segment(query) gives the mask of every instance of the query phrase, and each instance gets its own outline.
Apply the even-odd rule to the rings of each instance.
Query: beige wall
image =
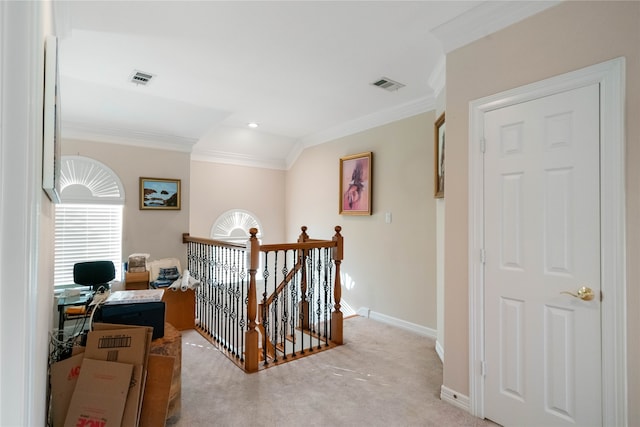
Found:
[[[190,153],[107,143],[71,140],[63,140],[62,149],[63,155],[80,155],[98,160],[113,170],[119,177],[125,189],[126,200],[123,215],[123,261],[132,253],[149,253],[151,260],[169,257],[177,257],[186,266],[186,248],[182,241],[182,233],[189,232],[190,182]],[[181,179],[181,210],[153,211],[139,209],[139,177]]]
[[[190,217],[190,235],[197,237],[209,237],[212,226],[220,215],[231,209],[240,209],[248,211],[255,215],[262,226],[263,243],[283,243],[285,239],[285,193],[285,171],[220,164],[200,161],[192,161],[191,166],[191,189],[192,199]]]
[[[287,212],[287,239],[291,240],[297,237],[303,224],[309,227],[308,234],[314,238],[330,238],[336,225],[341,225],[345,243],[344,260],[342,264],[343,280],[343,299],[356,310],[365,306],[375,312],[434,329],[436,325],[435,217],[435,202],[432,196],[433,164],[433,127],[435,112],[422,114],[306,149],[286,176]],[[342,216],[338,214],[339,188],[339,157],[369,151],[373,152],[373,216]],[[392,220],[390,224],[385,223],[385,212],[391,212]]]
[[[626,136],[626,185],[627,209],[628,309],[629,425],[640,425],[640,407],[633,402],[640,402],[640,312],[637,308],[640,304],[640,291],[637,284],[640,278],[640,264],[636,261],[640,255],[640,170],[637,166],[640,160],[640,39],[640,2],[566,2],[515,25],[450,53],[447,57],[447,203],[445,227],[445,328],[446,356],[444,368],[444,385],[463,394],[469,393],[468,372],[469,343],[468,330],[468,271],[467,267],[468,195],[468,139],[469,101],[625,55],[627,61],[626,80]]]

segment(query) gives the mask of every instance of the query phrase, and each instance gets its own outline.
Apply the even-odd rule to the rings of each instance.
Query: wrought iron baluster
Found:
[[[209,334],[210,330],[209,324],[207,320],[208,309],[207,304],[207,298],[208,296],[206,287],[203,287],[201,292],[200,307],[201,312],[199,317],[201,326],[206,333]],[[194,255],[193,264],[190,269],[197,271],[198,273],[202,273],[203,267],[202,257],[199,255],[202,250],[203,252],[203,245],[199,243],[194,243],[194,253],[199,254],[195,257]]]
[[[234,331],[235,335],[234,340],[234,348],[236,353],[236,358],[239,357],[238,350],[239,352],[239,338],[242,333],[239,326],[239,320],[240,300],[239,300],[241,292],[240,291],[240,264],[242,259],[241,255],[241,251],[235,250],[236,254],[235,259],[234,286],[234,296],[235,300],[234,307]]]
[[[282,324],[282,328],[284,333],[283,346],[283,359],[287,359],[287,331],[289,323],[290,305],[292,300],[288,296],[287,288],[286,283],[281,292],[283,301],[282,302],[282,314],[281,318]],[[289,272],[288,265],[288,251],[285,250],[284,255],[284,264],[282,272],[283,282],[286,278]],[[292,346],[295,345],[295,331],[292,327],[290,330],[290,334],[292,338]]]
[[[278,318],[277,313],[278,305],[277,284],[278,258],[278,251],[274,251],[273,280],[273,286],[274,290],[273,293],[272,311],[271,309],[272,317],[272,328],[273,334],[271,337],[271,341],[274,346],[274,362],[278,361],[277,353],[278,337]]]
[[[321,251],[324,252],[323,261],[323,277],[324,296],[322,309],[323,313],[323,335],[326,345],[326,338],[328,335],[328,323],[327,305],[327,301],[329,297],[329,289],[328,272],[329,256],[328,247]],[[320,347],[320,341],[319,343],[319,349]]]
[[[238,250],[233,248],[233,263],[232,274],[233,278],[232,283],[233,296],[232,313],[232,329],[233,345],[234,355],[237,356],[237,341],[238,337],[237,328],[237,301],[238,296],[237,287],[238,280],[237,276],[238,260]]]
[[[228,325],[228,348],[233,355],[233,337],[234,333],[233,320],[233,305],[234,301],[233,284],[233,260],[234,250],[227,248],[228,258],[228,282],[227,286],[228,298],[228,320],[227,318]]]
[[[229,271],[228,275],[229,279],[228,285],[229,309],[228,317],[229,331],[229,338],[228,336],[229,344],[229,348],[233,351],[233,342],[235,330],[234,307],[235,297],[234,286],[235,288],[234,279],[234,255],[235,249],[228,249],[229,259]]]
[[[217,301],[217,282],[216,259],[218,248],[214,246],[210,251],[210,257],[207,268],[209,277],[207,281],[208,285],[207,287],[208,305],[207,321],[210,326],[211,334],[213,339],[218,343],[219,337],[219,332],[217,328],[216,315],[217,317],[217,309],[216,305]]]
[[[232,315],[233,293],[232,267],[233,267],[232,249],[227,248],[226,252],[227,256],[227,281],[226,285],[227,299],[227,345],[229,349],[231,349],[232,337]]]
[[[261,307],[261,321],[263,326],[262,341],[263,359],[263,363],[266,367],[269,363],[267,350],[268,332],[269,327],[268,312],[266,304],[267,302],[267,290],[269,274],[268,265],[268,252],[264,252],[264,269],[263,273],[264,289],[262,302]]]
[[[334,262],[331,255],[331,250],[329,250],[328,260],[329,262],[329,283],[330,289],[334,281]],[[327,305],[328,318],[331,319],[333,311],[334,300],[333,297],[333,292],[329,292],[329,299]],[[331,334],[332,336],[332,329],[333,328],[329,327],[329,331],[327,343],[332,340]]]
[[[221,345],[222,329],[223,320],[222,316],[223,300],[223,295],[221,287],[222,281],[222,264],[221,260],[222,254],[221,255],[222,248],[216,246],[215,249],[214,265],[215,277],[215,285],[214,289],[215,293],[215,297],[214,301],[215,307],[213,319],[214,319],[216,331],[216,341]]]
[[[285,287],[285,292],[289,293],[290,304],[289,323],[289,328],[293,331],[299,330],[303,331],[302,325],[299,328],[299,312],[301,309],[302,302],[297,291],[298,281],[302,274],[300,263],[301,251],[298,249],[294,249],[292,257],[292,268],[297,271],[291,276],[291,280],[287,287]],[[295,356],[296,350],[296,345],[299,345],[300,339],[295,339],[292,346],[292,355]],[[294,336],[295,331],[292,335]]]
[[[243,305],[240,311],[240,319],[239,323],[240,335],[240,344],[239,353],[240,361],[244,361],[245,348],[245,344],[244,339],[245,335],[244,333],[246,325],[245,314],[245,309],[248,304],[248,293],[244,291],[248,288],[246,281],[247,274],[246,269],[247,252],[243,250],[242,261],[242,267],[240,276],[241,280],[241,301]]]
[[[208,284],[207,289],[207,307],[208,305],[207,321],[212,338],[217,342],[219,337],[215,320],[216,312],[216,283],[215,260],[217,252],[217,248],[213,247],[210,252],[211,259],[209,261],[207,269],[209,273],[209,277],[207,281]]]
[[[317,282],[316,311],[316,320],[317,324],[315,330],[316,335],[319,343],[319,336],[321,333],[321,313],[322,301],[323,281],[322,268],[323,270],[322,259],[322,254],[320,249],[316,249],[317,259],[317,264],[316,264],[318,280]]]
[[[199,311],[198,319],[200,328],[208,333],[210,329],[208,323],[208,316],[211,308],[208,305],[208,300],[210,295],[209,282],[210,275],[208,269],[208,262],[203,264],[201,263],[189,262],[189,272],[195,271],[197,276],[195,279],[200,281],[201,285],[196,289],[196,293],[199,297]]]
[[[310,346],[312,351],[314,348],[314,343],[313,345],[314,336],[316,336],[319,325],[318,322],[318,307],[319,289],[319,285],[321,278],[319,272],[318,265],[319,261],[318,250],[314,248],[313,253],[313,297],[310,302],[312,314],[312,318],[313,320],[310,327],[311,334],[310,335]]]
[[[311,328],[312,316],[312,305],[313,301],[310,296],[313,294],[313,285],[314,281],[313,276],[313,262],[312,258],[313,254],[313,250],[307,250],[305,253],[305,260],[304,258],[306,273],[306,278],[305,282],[301,284],[300,292],[305,300],[304,311],[303,315],[304,319],[304,323],[302,329],[305,333],[301,334],[301,353],[304,354],[307,346],[305,343],[305,335],[310,340],[308,332]]]
[[[229,276],[230,272],[229,258],[230,252],[228,248],[225,248],[224,253],[224,296],[225,294],[224,303],[224,325],[225,323],[224,335],[225,349],[229,349],[230,315],[230,293],[229,288],[230,280]]]

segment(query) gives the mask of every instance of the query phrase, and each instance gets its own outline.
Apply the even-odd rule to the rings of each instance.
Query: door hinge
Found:
[[[480,375],[484,378],[486,375],[486,366],[485,361],[480,361]]]
[[[480,140],[480,149],[481,153],[485,153],[486,145],[486,141],[484,137],[481,137]]]
[[[486,253],[484,249],[480,249],[479,259],[481,264],[485,264],[486,257]]]

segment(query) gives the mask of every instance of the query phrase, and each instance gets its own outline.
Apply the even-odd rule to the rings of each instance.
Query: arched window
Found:
[[[76,156],[62,156],[61,161],[61,174],[60,178],[61,196],[61,203],[55,205],[55,223],[54,286],[73,284],[73,265],[78,262],[102,260],[112,260],[116,269],[116,278],[121,277],[122,249],[122,215],[125,198],[124,188],[118,176],[108,167],[100,162],[86,157]]]
[[[224,213],[218,217],[211,229],[210,237],[215,240],[219,240],[243,244],[250,238],[249,229],[254,228],[258,229],[257,237],[259,242],[262,243],[262,228],[256,216],[249,211],[238,209],[233,209]],[[260,272],[263,268],[263,260],[260,256],[259,267]]]
[[[212,227],[210,235],[212,239],[232,242],[237,243],[244,243],[250,238],[249,231],[250,228],[258,228],[257,238],[261,240],[263,230],[255,215],[248,211],[239,209],[234,209],[226,212],[219,216]]]

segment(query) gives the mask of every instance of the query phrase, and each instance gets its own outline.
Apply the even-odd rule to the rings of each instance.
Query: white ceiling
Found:
[[[433,109],[435,97],[444,84],[444,54],[553,5],[558,1],[472,1],[203,1],[55,1],[56,26],[60,38],[59,59],[63,137],[155,146],[192,152],[193,158],[256,166],[287,169],[302,149],[340,136]],[[391,93],[370,84],[384,76],[407,86]],[[135,69],[155,75],[146,87],[128,82]],[[246,127],[249,122],[259,122],[257,130]]]

